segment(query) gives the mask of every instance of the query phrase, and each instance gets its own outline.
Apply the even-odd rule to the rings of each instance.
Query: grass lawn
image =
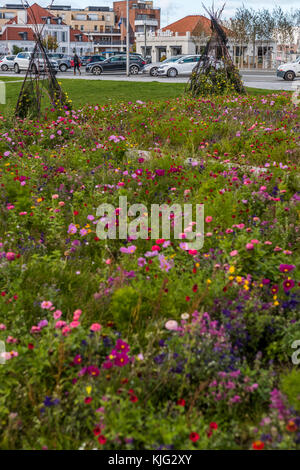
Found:
[[[139,100],[150,101],[177,97],[184,94],[185,84],[181,83],[142,82],[106,81],[99,79],[99,81],[84,81],[76,79],[61,79],[60,82],[63,88],[68,94],[73,103],[73,107],[76,108],[88,103],[91,104],[103,104],[109,102],[134,101]],[[5,113],[15,106],[19,91],[22,83],[23,75],[17,76],[9,77],[2,77],[1,80],[7,82],[14,82],[6,87],[6,105],[0,105],[0,112]],[[272,93],[274,91],[261,89],[247,88],[248,92],[252,95],[263,95]]]

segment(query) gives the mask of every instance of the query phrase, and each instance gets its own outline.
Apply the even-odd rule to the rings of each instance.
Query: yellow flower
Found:
[[[207,279],[206,283],[209,285],[213,282],[209,279]]]
[[[86,389],[87,394],[90,395],[91,391],[92,391],[92,387],[91,386],[87,386]]]
[[[229,271],[229,273],[233,274],[235,271],[235,267],[234,266],[230,266]]]

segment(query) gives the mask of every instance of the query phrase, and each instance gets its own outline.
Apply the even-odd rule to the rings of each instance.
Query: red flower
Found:
[[[136,403],[138,401],[138,397],[137,396],[132,394],[130,397],[130,401],[134,403]]]
[[[255,440],[252,444],[252,448],[255,450],[263,450],[264,448],[264,443],[262,441],[258,440],[256,442]]]
[[[101,434],[101,430],[100,427],[97,426],[97,427],[93,429],[93,432],[95,436],[97,436]]]
[[[195,292],[196,293],[198,289],[198,288],[197,284],[195,284],[192,289],[194,293]]]
[[[186,403],[184,399],[180,398],[179,400],[178,398],[177,405],[179,406],[183,406],[184,407]]]
[[[33,350],[34,349],[34,345],[32,343],[28,343],[28,348],[29,350]]]
[[[98,438],[98,440],[99,444],[104,445],[107,441],[107,440],[104,435],[100,435]]]
[[[90,404],[92,401],[92,397],[86,397],[84,400],[85,404]]]
[[[218,429],[218,426],[216,422],[211,422],[209,426],[211,430],[215,430]]]
[[[289,420],[288,425],[287,423],[286,429],[290,432],[295,432],[297,430],[297,426],[295,422],[293,420]]]
[[[192,442],[194,442],[198,441],[200,437],[198,433],[195,432],[191,432],[189,437]]]
[[[74,213],[74,216],[78,215],[80,213],[78,211],[74,210],[73,215]]]

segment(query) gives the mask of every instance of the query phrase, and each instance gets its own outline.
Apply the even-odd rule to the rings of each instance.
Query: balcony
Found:
[[[140,20],[135,20],[135,26],[145,26],[143,25],[149,26],[158,27],[158,20],[156,19],[142,19]]]

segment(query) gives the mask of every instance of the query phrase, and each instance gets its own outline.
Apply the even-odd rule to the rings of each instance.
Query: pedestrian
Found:
[[[74,63],[74,75],[76,75],[76,70],[78,70],[79,74],[80,75],[81,75],[80,66],[80,61],[78,56],[75,51],[73,59]]]

